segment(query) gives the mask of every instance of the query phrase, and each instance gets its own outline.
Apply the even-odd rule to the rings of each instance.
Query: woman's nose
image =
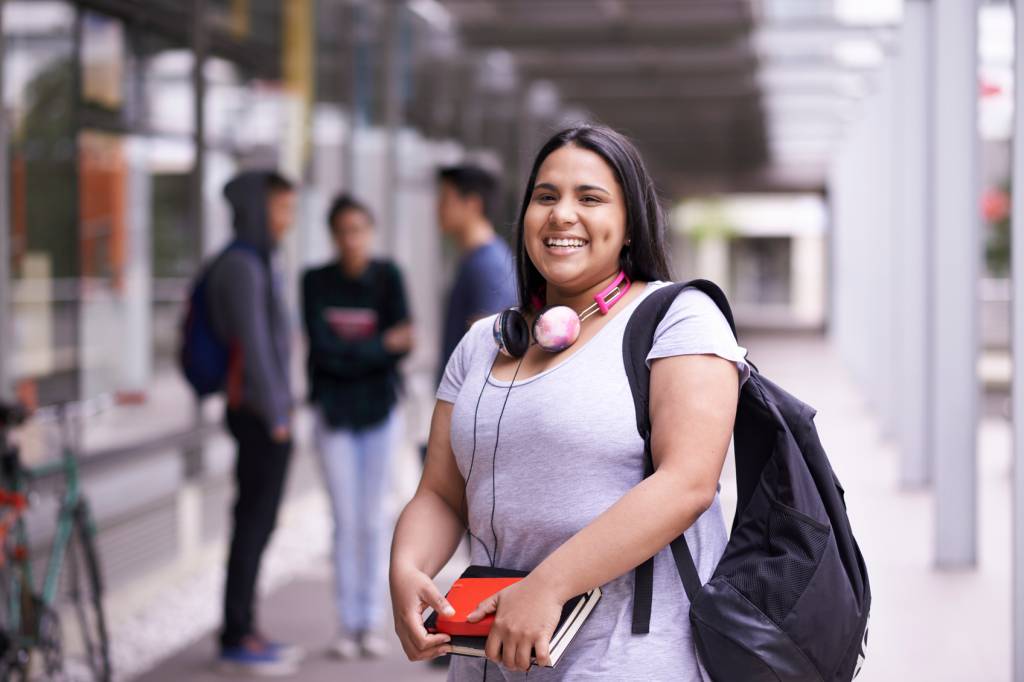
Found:
[[[567,202],[562,202],[552,207],[551,216],[552,225],[570,225],[576,223],[576,213]]]

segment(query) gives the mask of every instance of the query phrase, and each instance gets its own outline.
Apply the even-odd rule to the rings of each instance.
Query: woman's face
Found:
[[[336,249],[343,260],[356,264],[361,263],[369,258],[373,240],[373,226],[368,216],[363,211],[355,209],[349,209],[343,211],[335,217],[333,225],[333,235]]]
[[[620,253],[626,238],[626,208],[623,194],[612,169],[597,153],[573,146],[565,146],[551,153],[540,166],[524,220],[524,243],[531,261],[547,282],[559,288],[572,290],[589,288],[617,271]]]

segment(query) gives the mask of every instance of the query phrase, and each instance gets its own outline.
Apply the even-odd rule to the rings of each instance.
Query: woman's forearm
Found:
[[[631,570],[661,550],[693,524],[713,501],[715,490],[684,485],[681,476],[660,470],[636,486],[615,504],[557,549],[532,572],[535,577],[546,582],[563,601],[608,582]]]
[[[392,547],[391,562],[392,570],[397,566],[411,566],[433,577],[443,568],[456,549],[464,531],[464,526],[455,511],[436,493],[421,488],[401,513],[395,530]]]

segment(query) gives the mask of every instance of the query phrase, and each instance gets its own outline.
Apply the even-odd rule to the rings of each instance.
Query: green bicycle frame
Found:
[[[26,494],[29,482],[62,473],[65,485],[60,505],[51,553],[48,558],[43,585],[40,595],[43,605],[52,606],[56,599],[62,567],[81,502],[78,466],[70,448],[64,446],[60,460],[30,468],[15,467],[14,480],[6,481],[15,492]],[[34,584],[30,553],[26,552],[15,559],[20,570],[14,573],[9,588],[8,612],[10,621],[8,626],[9,632],[22,634],[22,609],[23,589],[31,591]],[[22,516],[15,524],[14,535],[17,545],[28,549],[29,541],[25,520]],[[88,524],[86,531],[92,534],[91,519],[83,519]]]

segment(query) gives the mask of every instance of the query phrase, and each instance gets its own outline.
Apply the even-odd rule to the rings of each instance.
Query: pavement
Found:
[[[261,603],[261,621],[267,631],[301,644],[307,651],[297,679],[310,682],[336,682],[374,680],[393,682],[439,682],[445,679],[446,672],[423,663],[410,663],[402,656],[396,640],[391,655],[379,660],[344,662],[331,658],[326,652],[334,631],[334,620],[330,607],[333,598],[327,581],[326,564],[323,577],[305,577],[292,581],[273,593]],[[216,650],[214,636],[210,634],[164,661],[154,669],[135,678],[140,682],[222,682],[226,679],[242,680],[244,677],[226,677],[211,669]]]
[[[979,427],[979,563],[973,570],[939,571],[933,565],[934,498],[928,490],[905,490],[898,484],[898,451],[881,435],[877,421],[826,340],[815,335],[757,336],[745,342],[761,372],[818,410],[817,423],[821,439],[844,486],[852,524],[868,565],[874,598],[866,663],[858,681],[1001,682],[1010,680],[1010,426],[1003,417],[988,415]],[[385,660],[342,663],[329,659],[324,652],[334,632],[328,563],[321,550],[302,569],[268,589],[261,610],[264,627],[272,636],[303,644],[310,652],[297,678],[308,682],[350,680],[413,681],[442,679],[444,672],[404,661],[397,646]],[[214,654],[213,632],[208,629],[177,650],[163,652],[165,657],[135,678],[146,682],[223,680],[208,670]],[[734,502],[734,477],[728,467],[723,476],[723,502],[729,519]],[[288,541],[281,550],[276,539],[270,553],[288,552]],[[325,519],[318,519],[316,534],[326,531]],[[285,536],[295,532],[295,523],[280,532]],[[398,497],[409,492],[407,482]]]

